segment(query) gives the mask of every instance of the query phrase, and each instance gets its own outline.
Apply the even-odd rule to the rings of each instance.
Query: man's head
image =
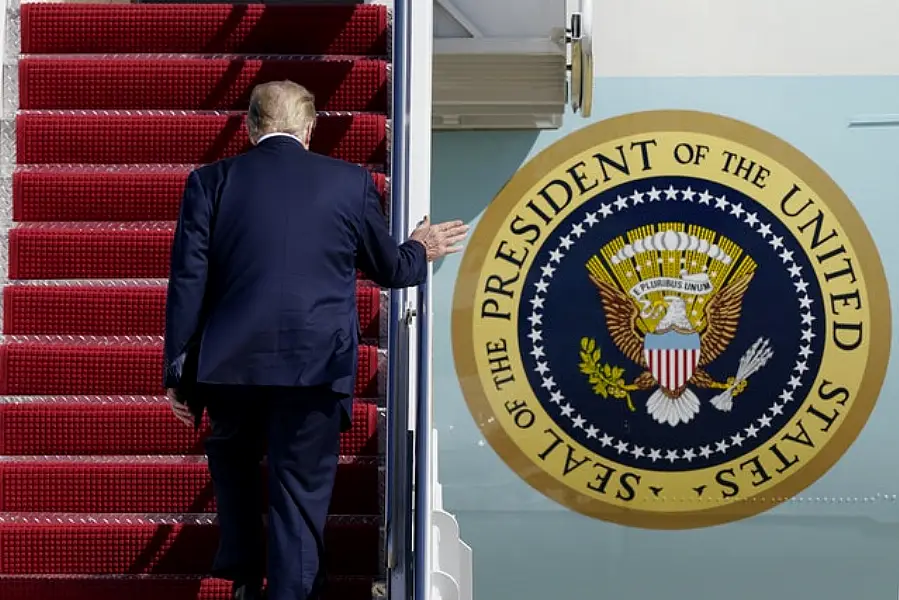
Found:
[[[273,133],[284,133],[296,136],[308,147],[316,117],[314,97],[307,89],[291,81],[279,81],[261,84],[255,87],[251,94],[247,118],[247,126],[250,140],[255,146],[262,136]]]

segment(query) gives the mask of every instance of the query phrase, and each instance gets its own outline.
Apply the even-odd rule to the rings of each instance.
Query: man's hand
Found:
[[[445,222],[432,225],[427,215],[412,233],[409,239],[417,241],[425,247],[428,262],[459,252],[463,249],[461,243],[465,238],[470,228],[460,220]]]
[[[172,410],[176,418],[189,427],[194,425],[194,418],[187,406],[179,402],[176,398],[174,390],[168,389],[166,391],[166,395],[169,400]]]

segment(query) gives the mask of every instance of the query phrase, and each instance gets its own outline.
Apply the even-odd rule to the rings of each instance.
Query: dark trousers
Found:
[[[341,416],[340,397],[323,388],[273,388],[257,386],[208,386],[207,405],[212,431],[205,444],[218,507],[220,547],[212,570],[215,576],[240,582],[261,582],[265,571],[266,541],[263,526],[261,463],[267,444],[268,490],[267,576],[269,600],[313,600],[319,593],[323,580],[322,555],[324,529],[338,463]]]

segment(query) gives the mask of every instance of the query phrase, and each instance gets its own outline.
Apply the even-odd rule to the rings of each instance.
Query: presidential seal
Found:
[[[665,111],[626,115],[579,130],[538,155],[506,185],[478,223],[462,263],[454,297],[453,338],[455,363],[467,404],[490,444],[515,472],[544,494],[581,513],[622,524],[652,528],[688,528],[720,524],[762,512],[794,496],[826,472],[855,440],[875,405],[887,366],[891,328],[889,300],[883,269],[870,235],[849,200],[829,177],[800,152],[770,134],[731,119],[695,112]]]

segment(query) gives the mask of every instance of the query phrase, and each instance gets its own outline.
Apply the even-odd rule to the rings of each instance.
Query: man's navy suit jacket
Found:
[[[327,386],[344,397],[345,425],[350,416],[356,371],[359,328],[355,291],[357,266],[382,287],[397,288],[421,284],[428,276],[425,246],[413,240],[398,246],[390,235],[372,177],[365,168],[309,152],[295,138],[279,135],[267,139],[245,154],[198,168],[188,176],[173,244],[166,310],[164,386],[178,388],[187,354],[193,349],[197,382],[251,386]]]

